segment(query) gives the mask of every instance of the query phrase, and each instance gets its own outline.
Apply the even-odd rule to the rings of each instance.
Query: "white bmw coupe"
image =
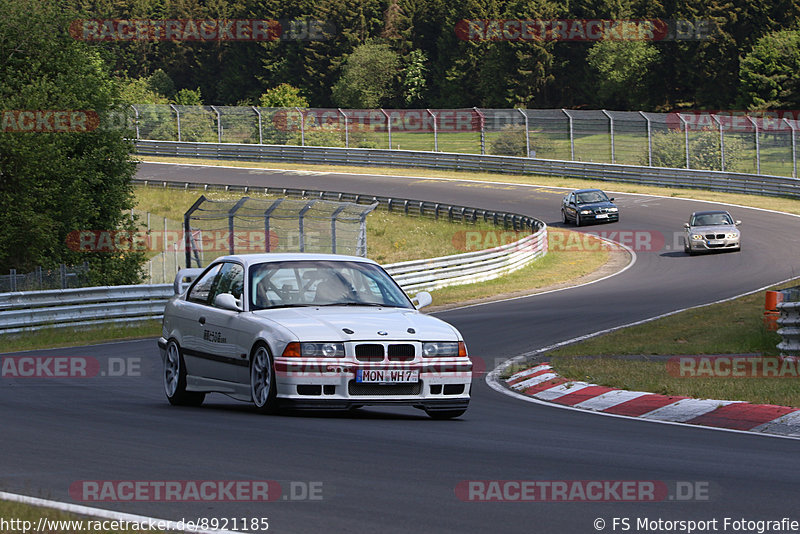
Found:
[[[417,310],[431,302],[430,293],[419,292],[412,301],[382,267],[368,259],[340,255],[271,253],[252,255],[235,255],[218,258],[200,273],[180,271],[179,280],[188,274],[197,275],[186,291],[171,298],[165,308],[162,335],[158,342],[164,364],[163,377],[165,392],[170,403],[177,405],[201,405],[207,393],[216,392],[254,403],[259,412],[272,413],[283,405],[313,409],[349,409],[369,405],[406,405],[421,409],[434,418],[455,418],[465,413],[470,399],[472,367],[463,338],[453,326]]]

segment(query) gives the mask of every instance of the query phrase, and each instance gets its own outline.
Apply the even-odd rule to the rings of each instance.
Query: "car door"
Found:
[[[575,219],[576,215],[576,206],[575,202],[576,202],[574,193],[570,193],[567,198],[565,208],[568,218]]]
[[[200,342],[200,351],[206,360],[204,367],[207,373],[204,377],[229,382],[235,382],[238,374],[237,369],[248,365],[247,335],[243,328],[240,316],[241,312],[222,308],[214,304],[216,297],[225,293],[232,294],[240,304],[240,309],[243,304],[244,268],[241,264],[234,262],[224,262],[210,292],[209,305],[199,320],[203,330]]]
[[[222,264],[216,264],[202,274],[190,288],[185,301],[177,301],[176,306],[176,315],[177,327],[181,334],[181,345],[188,375],[197,376],[207,376],[209,372],[207,359],[202,357],[204,326],[200,319],[205,320],[209,307],[209,299],[213,285],[219,274]]]

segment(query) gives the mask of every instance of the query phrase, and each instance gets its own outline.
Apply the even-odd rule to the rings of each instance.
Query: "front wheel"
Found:
[[[581,222],[581,218],[579,213],[576,213],[575,218],[575,225],[576,227],[580,227],[582,223]]]
[[[564,224],[568,224],[568,218],[566,214],[566,211],[562,209],[562,214],[563,222]]]
[[[179,346],[174,339],[168,342],[164,363],[164,370],[163,375],[165,392],[169,402],[173,405],[186,406],[197,406],[201,405],[205,397],[205,393],[197,392],[191,392],[186,390],[186,372],[185,363]]]
[[[459,417],[466,412],[466,408],[462,409],[448,410],[425,410],[427,415],[433,419],[440,420],[444,420]]]
[[[251,397],[258,411],[262,413],[275,413],[277,410],[277,399],[276,382],[274,374],[274,368],[271,355],[268,348],[262,342],[254,350],[250,366],[250,385]]]

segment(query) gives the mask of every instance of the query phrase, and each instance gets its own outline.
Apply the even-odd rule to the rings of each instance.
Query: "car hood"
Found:
[[[411,309],[366,307],[305,307],[267,310],[252,312],[258,317],[264,317],[281,325],[292,332],[300,341],[343,341],[390,340],[449,341],[457,341],[461,339],[456,329],[445,322]],[[351,330],[352,334],[345,333],[344,329]],[[377,332],[387,333],[382,335]]]
[[[581,208],[605,208],[616,207],[614,203],[606,201],[598,202],[585,203],[577,204]]]
[[[689,231],[693,233],[705,234],[706,233],[738,233],[738,228],[734,225],[711,225],[707,226],[693,226],[689,228]]]

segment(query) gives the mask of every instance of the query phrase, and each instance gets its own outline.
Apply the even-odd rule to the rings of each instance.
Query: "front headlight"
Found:
[[[588,215],[586,214],[590,214],[593,212],[590,210],[582,210],[581,209],[580,214]]]
[[[316,343],[300,343],[300,353],[301,357],[314,357],[318,358],[345,357],[344,343],[320,342]]]
[[[467,353],[465,343],[463,342],[424,342],[422,345],[422,353],[424,357],[466,357]]]
[[[735,239],[739,237],[739,234],[735,233],[728,233],[730,234],[726,234],[726,238],[729,239]]]
[[[608,212],[610,212],[615,213],[619,211],[618,208],[614,207],[610,208],[609,207]]]
[[[703,236],[699,234],[693,234],[691,237],[692,240],[703,240]]]

